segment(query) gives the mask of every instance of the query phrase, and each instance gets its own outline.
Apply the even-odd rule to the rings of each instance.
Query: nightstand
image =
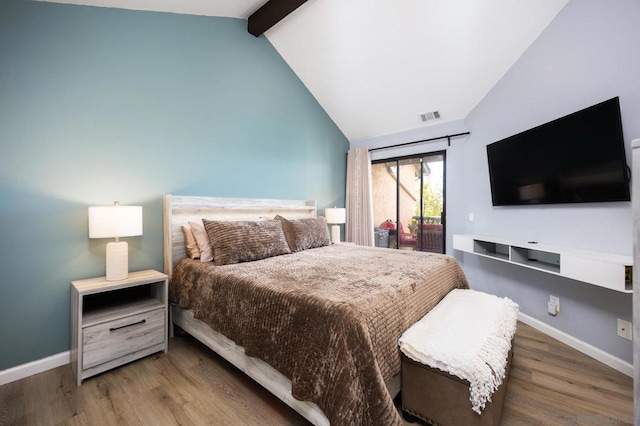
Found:
[[[152,269],[138,272],[129,273],[128,278],[120,281],[106,281],[105,277],[71,281],[71,364],[78,386],[87,378],[132,361],[160,351],[166,352],[168,347],[168,276]]]

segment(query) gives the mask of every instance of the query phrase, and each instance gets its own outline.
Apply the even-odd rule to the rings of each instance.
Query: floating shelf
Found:
[[[452,236],[454,249],[532,269],[565,277],[598,286],[626,293],[633,293],[632,278],[632,270],[633,260],[632,256],[627,256],[544,245],[531,242],[525,242],[485,236],[458,234]]]

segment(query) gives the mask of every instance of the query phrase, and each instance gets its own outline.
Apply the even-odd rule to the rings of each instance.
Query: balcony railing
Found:
[[[437,215],[439,216],[422,216],[422,223],[425,224],[441,224],[441,216]],[[416,224],[420,223],[420,216],[413,216],[413,220]]]

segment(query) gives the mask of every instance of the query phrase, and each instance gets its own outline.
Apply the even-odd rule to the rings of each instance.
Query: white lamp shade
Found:
[[[125,206],[115,205],[113,206],[91,206],[88,208],[89,226],[89,238],[114,238],[134,236],[139,236],[143,234],[142,206]]]
[[[325,217],[328,224],[344,224],[346,221],[346,208],[325,208]]]

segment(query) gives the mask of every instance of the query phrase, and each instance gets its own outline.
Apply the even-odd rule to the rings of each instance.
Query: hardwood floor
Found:
[[[519,322],[514,344],[514,353],[503,411],[502,425],[633,425],[633,379],[524,324]]]
[[[64,366],[0,387],[0,425],[102,425],[109,424],[144,425],[309,425],[304,419],[224,360],[191,338],[187,336],[170,339],[169,353],[154,355],[87,380],[80,387],[76,386],[69,366]],[[632,379],[544,335],[520,322],[514,344],[514,354],[503,413],[503,425],[631,425],[633,421],[633,388]]]

